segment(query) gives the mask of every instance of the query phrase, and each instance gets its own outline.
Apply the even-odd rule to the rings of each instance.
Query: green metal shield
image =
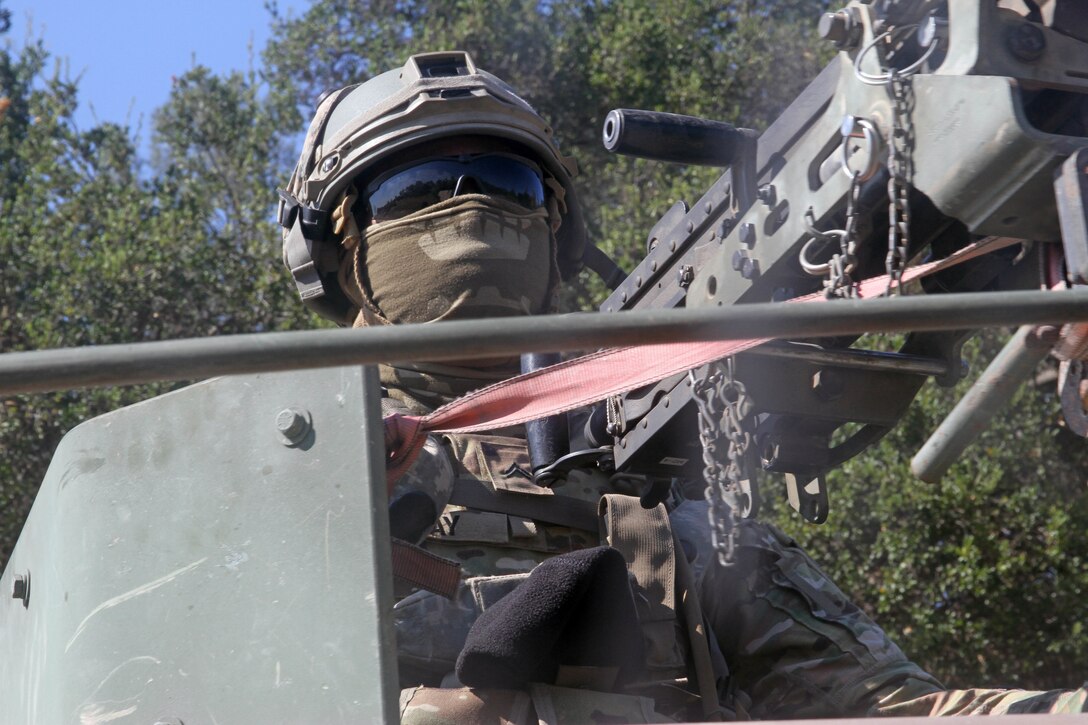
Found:
[[[87,421],[62,440],[3,578],[0,603],[0,689],[4,722],[396,722],[395,644],[391,625],[379,616],[392,608],[382,431],[376,376],[371,368],[351,367],[212,380]]]

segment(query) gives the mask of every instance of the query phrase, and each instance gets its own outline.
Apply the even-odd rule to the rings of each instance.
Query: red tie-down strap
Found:
[[[392,415],[384,419],[387,456],[387,479],[389,488],[408,469],[419,453],[428,433],[478,432],[514,425],[568,411],[651,384],[670,376],[722,359],[767,342],[773,338],[682,342],[607,349],[512,378],[472,392],[441,407],[426,416]],[[910,268],[901,277],[904,284],[1022,240],[1003,237],[989,237],[964,248],[944,259]],[[858,298],[876,298],[886,293],[890,277],[884,275],[859,282]],[[808,303],[826,300],[822,292],[791,299],[788,303]]]

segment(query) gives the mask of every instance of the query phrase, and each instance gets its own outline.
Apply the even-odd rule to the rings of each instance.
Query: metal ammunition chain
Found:
[[[912,120],[913,98],[913,86],[908,75],[904,75],[894,69],[888,69],[888,87],[892,97],[893,116],[891,137],[888,144],[888,171],[889,223],[888,250],[886,258],[886,271],[889,278],[887,289],[888,295],[901,293],[900,285],[908,254],[910,230],[909,189],[913,177],[912,152],[914,141],[914,132]]]
[[[731,356],[727,361],[710,364],[706,378],[697,378],[694,371],[688,372],[698,410],[699,434],[703,454],[705,487],[704,495],[709,504],[708,516],[711,529],[712,544],[722,565],[729,563],[733,559],[735,533],[741,507],[741,483],[749,480],[750,473],[749,456],[753,450],[752,420],[753,405],[744,385],[734,377],[734,360]],[[724,443],[726,447],[724,462],[719,453],[719,447]]]

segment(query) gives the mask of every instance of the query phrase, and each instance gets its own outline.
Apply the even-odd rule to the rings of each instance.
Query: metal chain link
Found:
[[[858,206],[861,184],[862,172],[855,171],[852,175],[851,185],[847,199],[844,229],[821,231],[815,228],[815,221],[811,206],[806,213],[804,223],[811,238],[802,248],[799,254],[799,259],[802,269],[813,276],[826,276],[824,283],[824,293],[827,298],[840,297],[852,298],[857,296],[857,285],[852,276],[857,264],[857,250],[858,246],[857,231],[859,213]],[[840,249],[825,263],[815,263],[808,258],[811,253],[819,253],[812,245],[822,243],[833,243],[837,241]]]
[[[835,297],[853,298],[857,296],[857,285],[851,276],[857,265],[857,247],[858,203],[861,185],[860,180],[862,173],[855,171],[852,176],[846,209],[845,228],[840,238],[840,253],[833,256],[830,262],[829,278],[825,284],[825,296],[829,299]]]
[[[711,364],[706,378],[697,378],[694,371],[688,372],[698,410],[699,434],[703,454],[705,487],[704,495],[709,504],[708,516],[711,529],[712,543],[720,563],[724,565],[732,561],[734,550],[734,539],[741,503],[741,484],[749,480],[751,474],[750,455],[754,449],[751,428],[753,405],[744,385],[734,377],[734,360],[731,356],[725,361]],[[719,452],[719,447],[723,442],[726,446],[724,461]]]
[[[901,278],[906,265],[909,245],[910,225],[909,190],[913,172],[912,150],[914,143],[914,132],[911,114],[913,97],[913,88],[909,75],[904,75],[893,68],[888,70],[888,87],[892,97],[893,116],[891,137],[888,144],[888,166],[889,230],[886,269],[889,279],[886,294],[901,294]]]

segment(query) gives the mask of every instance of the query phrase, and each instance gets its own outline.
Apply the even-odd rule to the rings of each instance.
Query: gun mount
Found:
[[[1018,13],[1000,3],[976,1],[889,0],[854,3],[821,19],[820,33],[841,52],[758,139],[735,128],[694,119],[615,110],[605,122],[605,146],[642,156],[690,163],[693,131],[725,138],[724,152],[707,158],[729,168],[695,204],[676,203],[655,225],[647,239],[648,255],[600,307],[607,312],[663,307],[702,307],[784,300],[824,289],[828,297],[848,297],[857,280],[888,274],[890,292],[908,260],[942,258],[986,236],[1012,237],[1023,242],[939,275],[922,286],[925,293],[1023,289],[1066,284],[1051,262],[1063,257],[1070,282],[1086,280],[1088,252],[1084,218],[1084,165],[1061,165],[1088,142],[1088,34],[1071,1],[1050,3],[1046,12]],[[738,356],[734,371],[755,410],[754,446],[763,470],[786,473],[790,500],[810,521],[823,521],[829,507],[822,475],[872,444],[893,427],[929,376],[947,387],[965,375],[958,350],[971,331],[909,333],[897,354],[879,354],[854,348],[857,338],[779,343]],[[691,380],[675,378],[622,398],[610,420],[617,469],[651,471],[663,477],[701,478],[703,468]],[[673,129],[647,144],[643,126],[652,123]],[[599,424],[591,440],[610,442]]]

